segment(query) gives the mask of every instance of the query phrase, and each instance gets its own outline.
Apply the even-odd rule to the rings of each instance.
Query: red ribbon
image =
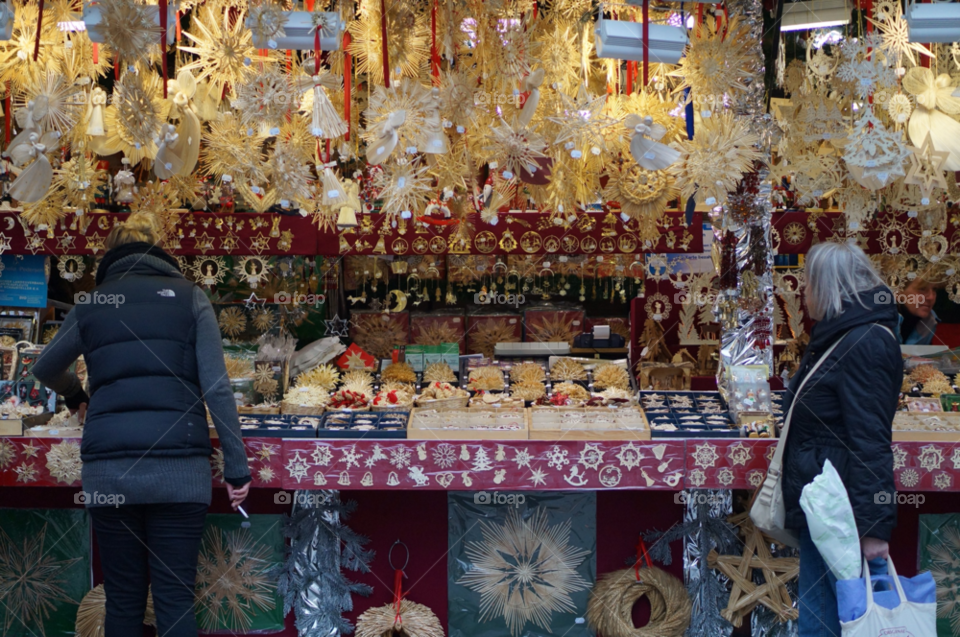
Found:
[[[168,26],[168,17],[167,0],[159,0],[159,13],[161,33],[161,40],[160,44],[163,87],[163,96],[165,100],[168,96],[168,66],[166,45]]]
[[[384,86],[389,89],[390,85],[389,55],[387,45],[387,26],[386,17],[385,0],[380,0],[382,53],[383,64]]]
[[[455,219],[435,219],[431,217],[427,216],[422,216],[417,218],[417,221],[421,222],[425,224],[437,226],[451,226],[459,224],[461,220]]]
[[[440,86],[440,58],[437,47],[436,38],[438,0],[434,0],[431,10],[431,68],[434,86]]]
[[[395,615],[395,626],[402,626],[402,619],[400,611],[402,596],[402,580],[404,576],[402,570],[396,570],[394,583],[395,585],[394,597]],[[394,358],[399,353],[394,349]],[[394,362],[398,362],[395,359]]]
[[[642,30],[643,52],[642,78],[644,88],[648,82],[648,67],[649,45],[649,0],[643,0],[642,9]]]
[[[351,112],[352,57],[348,50],[352,42],[352,38],[349,32],[345,32],[343,38],[344,62],[344,117],[347,127],[345,137],[346,142],[350,140]]]
[[[176,33],[176,41],[179,43],[182,37],[181,22],[181,12],[177,10],[176,15],[176,21],[175,25]]]
[[[4,121],[5,145],[9,145],[11,138],[11,122],[13,118],[12,111],[11,97],[8,95],[4,100],[4,110],[5,114]]]
[[[98,43],[92,43],[92,60],[95,65],[99,63],[99,52]]]
[[[315,74],[319,75],[321,70],[321,60],[322,56],[321,47],[321,28],[318,24],[314,32],[314,46],[315,68]]]
[[[640,574],[641,562],[645,559],[648,568],[652,567],[650,559],[642,537],[640,537],[636,546],[637,555],[637,559],[634,566],[636,578],[639,583],[640,580]]]
[[[37,61],[39,53],[41,41],[42,25],[44,6],[44,0],[39,0],[39,6],[37,26],[37,30],[35,40],[35,45],[33,57],[33,61]]]

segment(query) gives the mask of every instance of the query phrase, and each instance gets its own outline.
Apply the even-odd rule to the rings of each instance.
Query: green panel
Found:
[[[65,637],[74,635],[76,614],[81,600],[90,589],[90,528],[87,513],[82,509],[1,509],[0,514],[0,633],[6,637]]]
[[[960,586],[960,514],[919,515],[919,572],[930,570],[937,585],[937,637],[960,637]]]
[[[467,493],[449,493],[448,558],[449,637],[544,637],[551,636],[586,637],[592,634],[584,619],[589,593],[596,576],[596,506],[594,493],[570,494],[535,492],[519,493],[487,492]]]
[[[278,568],[284,558],[283,518],[279,515],[250,515],[251,528],[243,529],[240,524],[245,520],[240,514],[212,514],[207,516],[197,574],[197,616],[198,626],[202,632],[238,633],[277,632],[284,628],[282,601],[276,591]],[[237,602],[232,610],[230,605],[233,600]]]

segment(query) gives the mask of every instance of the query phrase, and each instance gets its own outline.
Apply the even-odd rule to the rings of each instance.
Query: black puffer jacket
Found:
[[[839,318],[817,323],[812,330],[810,344],[790,385],[784,407],[786,413],[802,378],[833,343],[846,334],[844,339],[806,383],[794,409],[784,458],[783,489],[786,507],[786,527],[796,529],[805,528],[806,520],[799,503],[802,488],[820,474],[825,459],[829,459],[843,479],[852,505],[860,536],[888,540],[896,523],[896,503],[878,494],[895,492],[891,443],[892,420],[896,409],[902,380],[903,366],[898,340],[879,325],[896,330],[898,323],[896,305],[891,303],[876,303],[876,299],[893,298],[887,289],[879,287],[860,296],[864,306],[855,302],[847,304]]]

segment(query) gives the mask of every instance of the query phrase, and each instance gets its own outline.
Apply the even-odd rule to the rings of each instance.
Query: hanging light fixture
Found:
[[[781,24],[781,32],[816,29],[820,29],[849,24],[851,20],[851,9],[846,0],[809,0],[797,2],[784,2]]]

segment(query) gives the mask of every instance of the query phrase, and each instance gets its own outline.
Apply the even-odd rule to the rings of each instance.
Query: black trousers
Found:
[[[139,637],[142,633],[149,583],[152,587],[158,637],[197,637],[197,628],[194,610],[194,595],[197,564],[208,505],[196,503],[171,503],[88,508],[99,547],[106,597],[105,637]]]

